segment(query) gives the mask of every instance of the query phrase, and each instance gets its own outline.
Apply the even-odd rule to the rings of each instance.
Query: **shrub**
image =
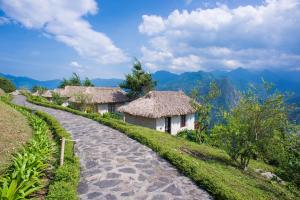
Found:
[[[52,92],[52,99],[53,103],[58,104],[56,105],[61,105],[65,102],[65,98],[60,96],[60,94],[56,92]]]
[[[194,142],[200,143],[201,141],[200,142],[198,138],[200,137],[197,137],[197,134],[195,130],[182,130],[184,131],[180,131],[177,135],[177,137],[183,138],[188,140]]]
[[[71,139],[71,137],[67,131],[63,128],[55,118],[41,111],[37,111],[36,114],[44,120],[46,121],[54,135],[54,138],[59,145],[63,137],[67,139],[65,146],[65,152],[64,156],[65,160],[64,165],[59,167],[55,172],[55,176],[53,181],[50,185],[48,194],[47,199],[77,199],[77,188],[79,180],[79,175],[80,171],[78,158],[74,154],[74,143]]]
[[[61,199],[68,200],[77,200],[78,198],[76,194],[77,194],[77,190],[74,186],[69,184],[69,182],[59,181],[60,182],[56,182],[52,185],[50,185],[49,190],[49,191],[48,195],[46,199],[53,200],[57,200]]]
[[[0,78],[0,88],[4,90],[4,92],[8,93],[12,92],[16,90],[16,86],[9,80],[5,78],[1,77]]]
[[[107,112],[103,114],[102,117],[106,118],[121,119],[121,115],[119,113],[115,113]]]

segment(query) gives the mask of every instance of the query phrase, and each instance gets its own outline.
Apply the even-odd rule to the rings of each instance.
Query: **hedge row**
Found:
[[[35,111],[29,108],[21,106],[13,105],[21,108],[26,110],[29,112],[33,112],[40,118],[46,122],[52,132],[53,138],[59,150],[60,148],[61,140],[63,137],[67,139],[65,146],[64,158],[64,165],[59,167],[59,152],[56,156],[57,161],[56,164],[56,168],[54,174],[54,179],[51,181],[46,199],[57,200],[57,199],[74,200],[78,200],[77,189],[79,181],[80,168],[79,159],[74,154],[74,142],[70,139],[72,139],[70,135],[60,124],[55,118],[43,112],[39,111]],[[12,103],[8,102],[9,98],[5,97],[4,101],[9,104]]]
[[[63,137],[67,139],[65,146],[64,159],[64,165],[58,167],[55,173],[54,179],[52,183],[49,188],[47,199],[58,199],[73,200],[78,199],[77,194],[77,190],[79,179],[80,169],[79,160],[74,154],[74,143],[71,139],[69,134],[59,123],[56,119],[49,115],[41,111],[37,111],[36,114],[45,121],[46,121],[50,128],[54,136],[55,141],[60,145],[61,141]]]
[[[39,102],[33,99],[31,95],[27,95],[29,102],[43,106],[49,107],[62,110],[86,117],[118,130],[124,133],[130,137],[149,147],[156,152],[162,157],[166,159],[175,166],[183,173],[194,181],[198,185],[204,188],[216,199],[230,200],[237,199],[241,200],[248,199],[295,199],[299,198],[299,194],[296,194],[288,190],[288,188],[271,181],[267,181],[251,172],[251,169],[246,173],[229,164],[231,161],[228,155],[221,150],[205,145],[201,145],[178,138],[172,136],[167,134],[150,129],[126,123],[121,120],[103,117],[96,113],[90,114],[53,104],[49,102]],[[261,168],[269,168],[264,164],[253,161],[250,167]],[[201,156],[197,157],[186,152],[186,150],[199,154]]]

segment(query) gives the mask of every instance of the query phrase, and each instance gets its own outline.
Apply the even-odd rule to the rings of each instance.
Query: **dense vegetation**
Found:
[[[77,194],[77,188],[79,180],[79,162],[73,151],[73,143],[70,136],[54,118],[42,112],[38,111],[32,114],[33,110],[23,107],[14,105],[9,102],[9,98],[3,96],[2,100],[24,114],[28,119],[34,131],[33,138],[13,159],[13,164],[8,168],[6,173],[0,180],[0,199],[5,199],[9,200],[18,199],[23,199],[26,197],[32,197],[36,191],[40,191],[44,186],[48,185],[45,178],[46,173],[48,178],[53,176],[49,174],[54,173],[54,178],[51,178],[46,199],[62,199],[73,200],[78,199]],[[66,143],[65,150],[65,162],[63,166],[58,166],[58,161],[59,155],[54,145],[59,146],[62,137],[69,139]],[[49,133],[52,133],[55,142],[54,144]]]
[[[142,68],[141,62],[136,59],[133,65],[132,74],[127,74],[124,81],[119,86],[128,92],[127,94],[130,99],[136,99],[144,95],[155,88],[156,82],[152,79],[152,75],[149,73],[145,72]]]
[[[53,104],[49,102],[41,102],[33,100],[31,96],[27,96],[29,101],[36,104],[63,110],[79,115],[90,118],[101,123],[121,131],[130,137],[149,147],[157,152],[175,166],[186,175],[195,181],[198,185],[203,187],[217,199],[299,199],[299,190],[288,183],[285,185],[279,183],[275,180],[267,180],[258,173],[255,172],[255,169],[261,169],[265,171],[275,172],[277,168],[256,160],[250,159],[247,171],[241,170],[225,151],[218,149],[206,144],[201,144],[192,142],[150,129],[129,124],[117,119],[107,117],[103,117],[95,113],[84,113],[79,111]]]
[[[16,90],[16,86],[9,80],[5,78],[0,77],[0,88],[3,89],[4,92],[8,93],[12,92]]]
[[[242,169],[247,170],[250,159],[254,159],[261,160],[278,168],[276,172],[279,176],[288,181],[292,182],[296,185],[300,186],[300,139],[296,134],[296,126],[290,123],[288,117],[289,107],[284,103],[285,95],[279,92],[274,90],[272,85],[263,81],[263,89],[257,89],[253,87],[246,92],[240,94],[240,99],[236,106],[228,111],[221,110],[221,119],[219,123],[210,123],[209,116],[212,112],[211,110],[212,104],[208,101],[216,97],[218,93],[218,91],[213,83],[207,96],[202,96],[201,105],[194,104],[198,115],[199,127],[194,131],[184,131],[177,136],[199,143],[205,143],[213,145],[226,151],[233,161]]]
[[[46,92],[47,88],[42,86],[41,86],[36,85],[32,87],[31,91],[32,93],[39,92],[37,93],[42,94],[45,90]]]

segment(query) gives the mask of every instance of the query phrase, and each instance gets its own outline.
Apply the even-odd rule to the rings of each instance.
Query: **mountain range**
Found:
[[[225,108],[229,108],[235,105],[239,97],[238,91],[246,91],[250,84],[258,86],[262,85],[262,80],[273,83],[276,89],[282,92],[290,92],[294,94],[293,97],[288,100],[289,103],[293,103],[297,105],[299,111],[300,103],[300,71],[283,71],[285,70],[277,71],[266,70],[260,71],[252,71],[242,68],[238,68],[231,71],[218,71],[206,72],[202,71],[194,72],[186,72],[181,74],[177,74],[166,71],[158,71],[152,74],[153,79],[157,82],[156,89],[159,90],[181,90],[188,94],[201,82],[202,93],[206,92],[211,81],[215,80],[220,87],[222,95],[217,100],[217,104],[221,105]],[[0,77],[4,77],[14,82],[17,88],[24,87],[29,89],[36,85],[43,86],[52,89],[56,88],[59,84],[61,80],[57,79],[44,81],[37,80],[27,77],[21,77],[10,75],[0,73]],[[99,78],[90,80],[97,86],[112,87],[118,86],[122,79],[104,79]],[[300,114],[295,113],[293,119],[299,123],[300,123]]]

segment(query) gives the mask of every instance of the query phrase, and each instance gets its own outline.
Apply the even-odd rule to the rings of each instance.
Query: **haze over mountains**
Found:
[[[200,81],[204,82],[209,82],[212,80],[218,80],[227,79],[236,89],[240,90],[244,90],[248,88],[249,84],[261,84],[263,79],[266,81],[274,83],[276,88],[282,91],[287,91],[294,92],[296,96],[300,95],[300,71],[272,71],[268,70],[258,71],[252,71],[241,68],[239,68],[228,72],[226,71],[218,71],[206,72],[202,71],[194,72],[187,72],[180,74],[176,74],[166,71],[158,71],[152,74],[154,79],[157,81],[157,90],[178,90],[180,89],[188,92],[194,87],[196,83]],[[28,77],[24,77],[4,74],[0,73],[0,77],[5,77],[11,80],[16,84],[17,88],[25,87],[29,89],[36,85],[42,86],[46,87],[50,89],[56,88],[59,84],[61,80],[57,79],[44,81],[36,80]],[[98,78],[96,79],[92,79],[92,82],[97,86],[103,86],[112,87],[117,86],[123,79],[104,79]]]
[[[166,71],[158,71],[152,74],[157,83],[156,90],[181,90],[188,94],[190,93],[193,88],[197,86],[200,81],[202,83],[201,92],[204,93],[207,91],[209,84],[212,80],[216,80],[221,90],[222,95],[216,100],[216,104],[225,108],[229,108],[235,105],[239,97],[238,91],[244,91],[248,88],[250,84],[255,85],[261,85],[263,79],[268,82],[272,82],[275,86],[275,88],[282,92],[291,92],[294,94],[292,98],[287,101],[290,103],[296,103],[300,108],[300,71],[272,71],[268,70],[260,71],[252,71],[241,68],[239,68],[228,72],[226,71],[218,71],[206,72],[202,71],[194,72],[187,72],[180,74],[176,74]],[[29,89],[36,85],[43,86],[52,89],[57,87],[61,80],[58,79],[45,81],[36,80],[28,77],[21,77],[3,74],[0,73],[0,77],[6,77],[15,83],[18,89],[24,87]],[[104,79],[99,78],[91,80],[97,86],[114,87],[118,86],[122,79]],[[299,107],[297,112],[293,114],[293,119],[299,123],[300,123],[300,116]]]

